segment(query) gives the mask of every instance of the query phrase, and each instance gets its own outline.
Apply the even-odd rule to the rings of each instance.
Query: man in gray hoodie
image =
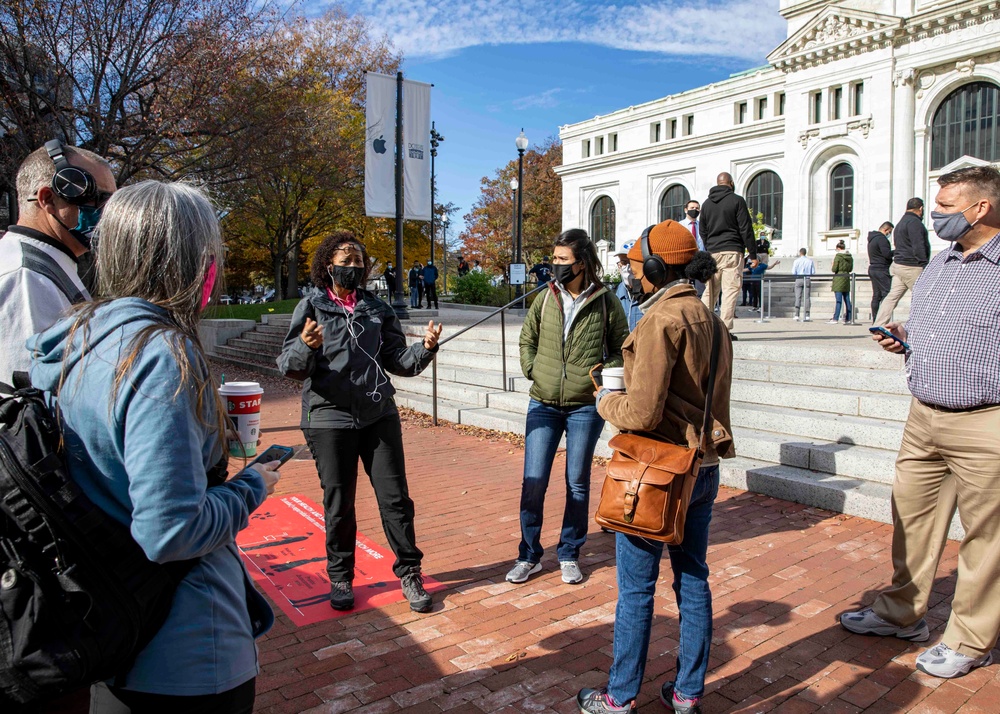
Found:
[[[718,266],[718,272],[707,285],[701,300],[712,311],[721,294],[721,317],[728,330],[733,330],[736,304],[741,288],[745,254],[749,252],[751,269],[757,267],[756,244],[749,210],[743,197],[736,194],[733,176],[724,172],[717,177],[717,185],[710,190],[708,199],[703,203],[699,231],[706,250],[712,254]],[[737,339],[735,335],[731,335],[733,340]]]

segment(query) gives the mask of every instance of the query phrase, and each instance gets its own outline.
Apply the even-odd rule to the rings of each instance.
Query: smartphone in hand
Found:
[[[255,459],[248,466],[260,463],[264,464],[275,461],[280,461],[279,467],[285,463],[293,457],[295,453],[295,449],[286,446],[276,445],[272,445]]]
[[[902,345],[906,351],[910,351],[911,349],[907,343],[895,335],[886,328],[882,326],[874,326],[867,329],[873,334],[877,334],[890,339]]]

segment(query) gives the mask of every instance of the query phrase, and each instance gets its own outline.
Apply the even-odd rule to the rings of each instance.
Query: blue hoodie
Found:
[[[66,344],[72,320],[64,319],[26,342],[33,355],[30,374],[32,385],[50,394],[57,390],[66,352],[67,378],[57,397],[70,475],[98,507],[126,526],[150,559],[159,563],[201,558],[178,587],[165,624],[136,660],[123,685],[125,689],[149,693],[188,696],[222,693],[256,677],[258,668],[254,638],[274,621],[270,609],[249,581],[235,545],[236,534],[248,524],[249,515],[267,498],[262,476],[250,468],[222,485],[208,488],[207,473],[223,454],[221,440],[196,417],[196,396],[191,388],[174,395],[180,382],[180,369],[162,335],[153,338],[137,359],[113,403],[110,398],[116,365],[129,354],[130,340],[145,326],[165,323],[167,312],[141,299],[127,297],[99,308],[90,322],[87,338],[89,353],[81,359],[82,330],[71,345]],[[210,401],[202,419],[214,425]]]

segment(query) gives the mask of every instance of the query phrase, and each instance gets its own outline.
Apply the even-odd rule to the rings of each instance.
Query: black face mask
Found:
[[[564,287],[575,279],[577,275],[573,271],[574,264],[555,264],[552,269],[555,279]]]
[[[329,267],[328,270],[332,279],[337,286],[347,290],[354,290],[358,288],[361,282],[364,272],[364,268],[356,267],[334,265]]]
[[[697,209],[691,209],[686,212],[688,217],[692,220],[697,219],[701,212]]]

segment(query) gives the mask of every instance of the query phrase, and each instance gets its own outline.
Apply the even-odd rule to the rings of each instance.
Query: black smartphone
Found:
[[[873,334],[878,334],[893,340],[903,346],[906,351],[910,351],[910,346],[904,341],[892,333],[886,328],[882,326],[874,326],[867,329]]]
[[[272,445],[255,459],[250,465],[259,463],[264,464],[275,461],[279,461],[281,466],[293,457],[295,453],[295,449],[286,446],[276,445]]]

